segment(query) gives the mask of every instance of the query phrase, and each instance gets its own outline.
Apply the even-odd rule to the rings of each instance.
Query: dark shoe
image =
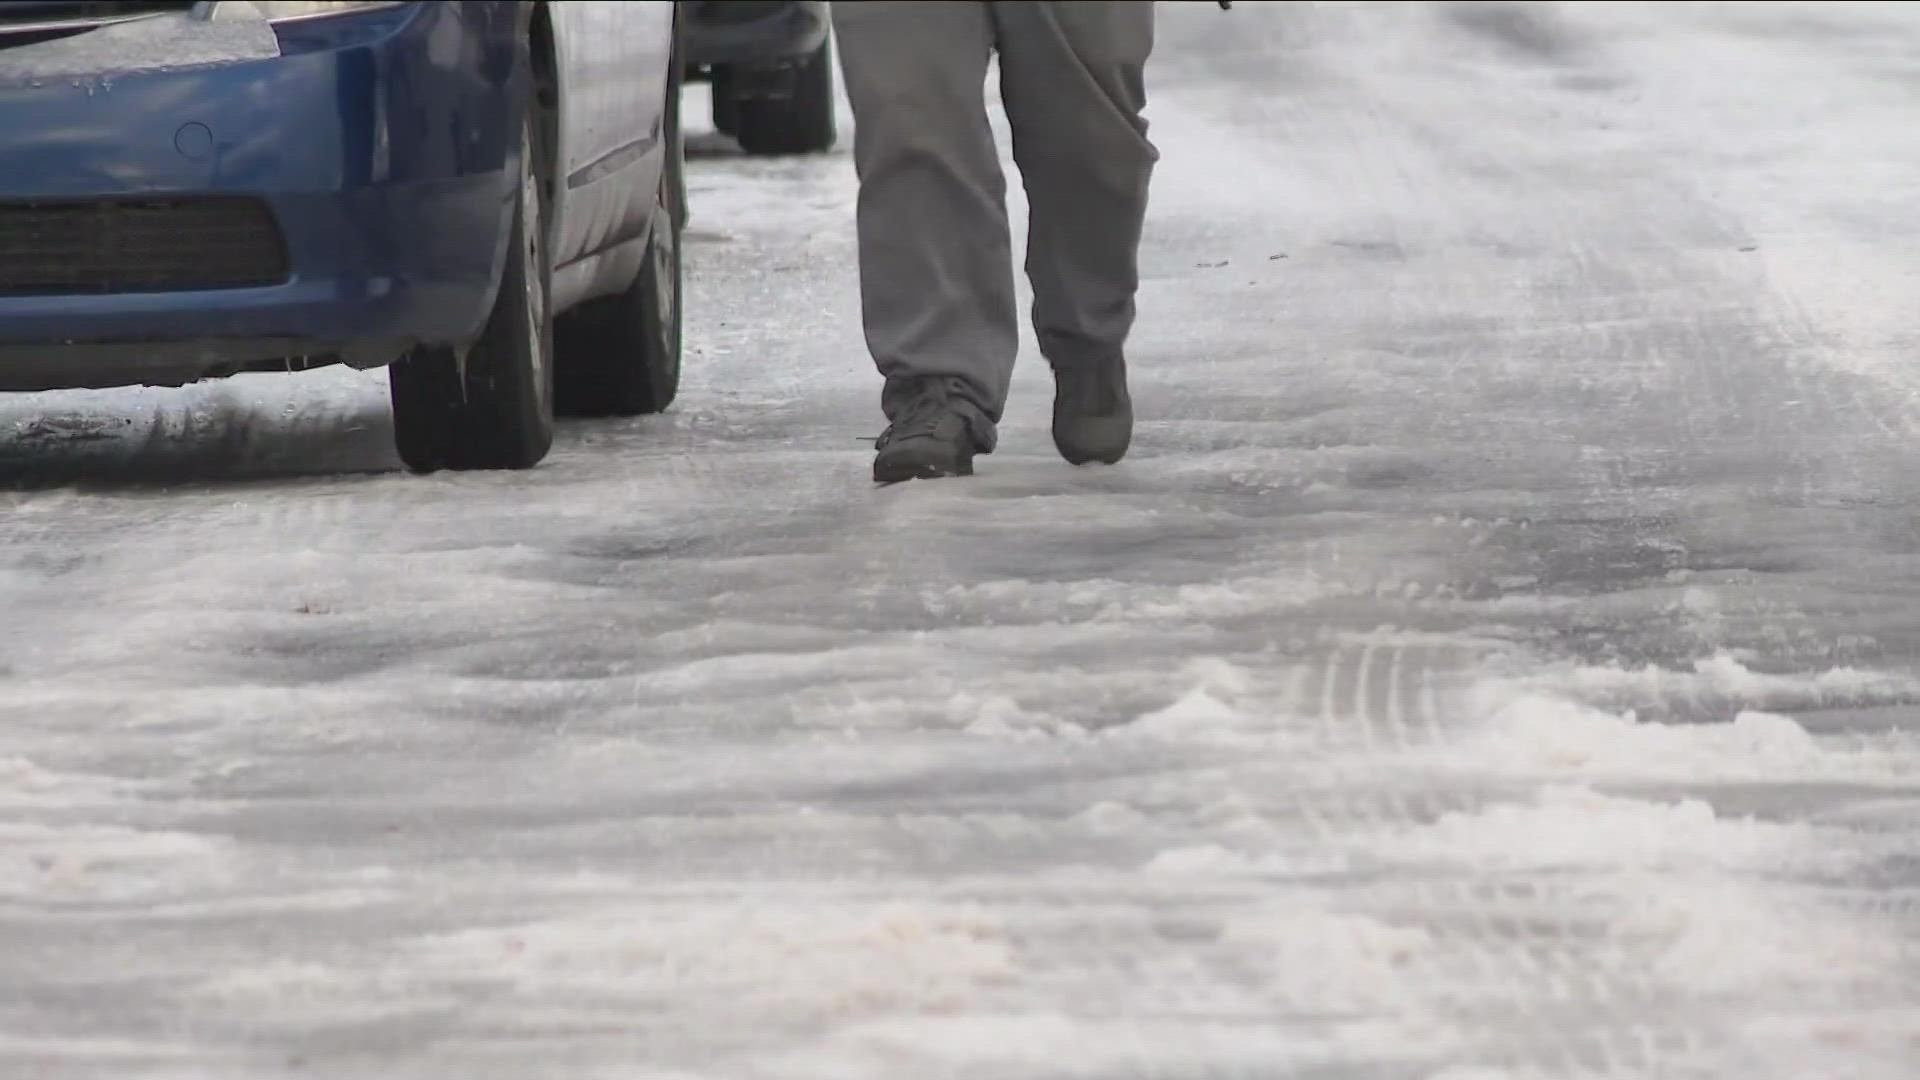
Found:
[[[1057,449],[1065,459],[1076,466],[1092,462],[1115,464],[1125,455],[1130,445],[1133,417],[1123,357],[1107,361],[1054,366],[1056,385],[1052,432]]]
[[[873,474],[875,483],[894,483],[908,480],[973,475],[972,460],[978,449],[967,418],[952,406],[943,392],[931,388],[912,399],[877,440]]]

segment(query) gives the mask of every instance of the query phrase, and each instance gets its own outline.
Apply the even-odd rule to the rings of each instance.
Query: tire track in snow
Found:
[[[1338,693],[1338,679],[1343,653],[1337,646],[1321,664],[1321,688],[1319,698],[1319,717],[1322,739],[1329,748],[1341,745],[1345,740],[1341,719],[1341,708]]]
[[[1373,696],[1372,677],[1378,646],[1370,642],[1363,645],[1354,671],[1353,708],[1352,714],[1363,752],[1371,752],[1377,747],[1376,724],[1373,715],[1377,707]]]
[[[1626,880],[1584,873],[1567,880],[1468,864],[1449,870],[1468,877],[1410,885],[1412,900],[1388,904],[1360,889],[1344,905],[1348,910],[1383,912],[1394,924],[1420,927],[1435,936],[1435,953],[1418,958],[1404,976],[1439,1013],[1468,1028],[1505,1032],[1485,1045],[1481,1063],[1569,1077],[1711,1076],[1704,1065],[1728,1047],[1734,1017],[1701,1010],[1698,1002],[1678,1014],[1671,1010],[1688,995],[1673,984],[1668,931],[1634,930],[1603,910],[1587,911],[1594,899],[1614,895],[1616,905],[1634,898]],[[1382,785],[1350,765],[1384,749],[1352,737],[1327,748],[1353,786],[1336,791],[1296,793],[1290,801],[1305,834],[1324,846],[1365,853],[1387,838],[1423,828],[1447,814],[1474,814],[1498,805],[1503,797],[1435,787]],[[1438,647],[1406,648],[1367,634],[1329,650],[1317,674],[1324,717],[1338,732],[1359,730],[1358,719],[1343,727],[1347,708],[1379,720],[1390,714],[1389,696],[1360,692],[1367,683],[1354,675],[1372,651],[1374,670],[1392,671],[1397,650],[1403,666],[1429,672],[1425,687],[1408,690],[1436,731],[1429,745],[1447,742],[1444,727],[1477,722],[1459,712],[1465,700],[1443,701],[1431,672],[1472,668]],[[1702,906],[1689,910],[1688,918],[1710,917]],[[1328,895],[1339,905],[1343,890],[1333,887]],[[1669,963],[1665,977],[1648,976]]]
[[[1392,649],[1386,682],[1387,719],[1395,749],[1403,752],[1414,746],[1406,720],[1406,704],[1405,665],[1407,649],[1397,646]]]

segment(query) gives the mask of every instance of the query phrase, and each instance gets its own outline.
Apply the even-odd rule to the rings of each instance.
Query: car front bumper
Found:
[[[0,281],[0,389],[26,390],[139,383],[174,384],[270,363],[389,362],[413,345],[459,343],[478,335],[500,278],[512,196],[520,83],[526,78],[517,5],[431,2],[380,8],[274,26],[279,55],[174,68],[116,58],[96,71],[50,77],[35,69],[32,44],[0,50],[0,208],[152,206],[170,200],[241,200],[266,207],[284,248],[284,270],[277,279],[233,287],[104,285],[95,291]],[[43,233],[36,238],[0,235],[0,248],[36,241],[68,254],[86,238]],[[177,237],[182,246],[209,241],[189,232]],[[126,243],[125,235],[100,233],[101,244]],[[87,252],[109,267],[112,253]]]
[[[689,60],[696,66],[774,62],[801,58],[816,51],[829,33],[828,4],[822,0],[685,0],[686,37]]]

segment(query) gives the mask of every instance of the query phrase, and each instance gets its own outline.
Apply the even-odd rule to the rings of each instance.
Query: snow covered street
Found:
[[[1910,1080],[1920,1073],[1920,86],[1920,7],[1888,4],[1303,4],[1165,3],[1149,88],[1157,171],[1132,365],[1140,429],[1121,467],[1071,469],[1047,439],[1051,378],[1029,344],[998,449],[971,479],[874,488],[868,480],[880,390],[858,330],[850,133],[824,158],[748,160],[708,132],[693,139],[686,386],[664,417],[563,425],[548,463],[531,472],[407,476],[393,459],[384,374],[334,370],[160,389],[0,396],[0,1076],[48,1080],[959,1080]]]

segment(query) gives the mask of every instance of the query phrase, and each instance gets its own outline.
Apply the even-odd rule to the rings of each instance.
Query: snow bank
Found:
[[[1812,868],[1846,858],[1821,845],[1819,831],[1813,826],[1721,817],[1705,802],[1694,798],[1670,802],[1611,797],[1582,786],[1546,786],[1527,802],[1496,803],[1475,811],[1451,813],[1381,844],[1380,852],[1394,858],[1468,865],[1477,870],[1605,869],[1611,871],[1691,871],[1705,869],[1772,871]]]
[[[928,903],[860,904],[856,902],[764,904],[715,902],[704,904],[590,910],[566,918],[470,930],[423,940],[410,953],[407,969],[425,976],[492,983],[518,1000],[614,999],[639,1006],[665,996],[688,995],[700,1001],[728,1001],[738,1020],[814,1024],[882,1012],[938,1012],[973,1004],[1016,972],[1012,948],[997,918],[983,909]]]
[[[1817,737],[1781,709],[1879,705],[1904,702],[1916,693],[1916,681],[1902,674],[1844,669],[1800,675],[1761,674],[1729,656],[1699,662],[1692,670],[1566,666],[1513,676],[1484,677],[1471,684],[1461,699],[1466,718],[1454,762],[1460,767],[1499,773],[1547,774],[1619,780],[1903,782],[1920,775],[1920,741],[1910,733]],[[1642,718],[1670,716],[1685,707],[1690,715],[1719,715],[1723,721],[1662,723]]]

